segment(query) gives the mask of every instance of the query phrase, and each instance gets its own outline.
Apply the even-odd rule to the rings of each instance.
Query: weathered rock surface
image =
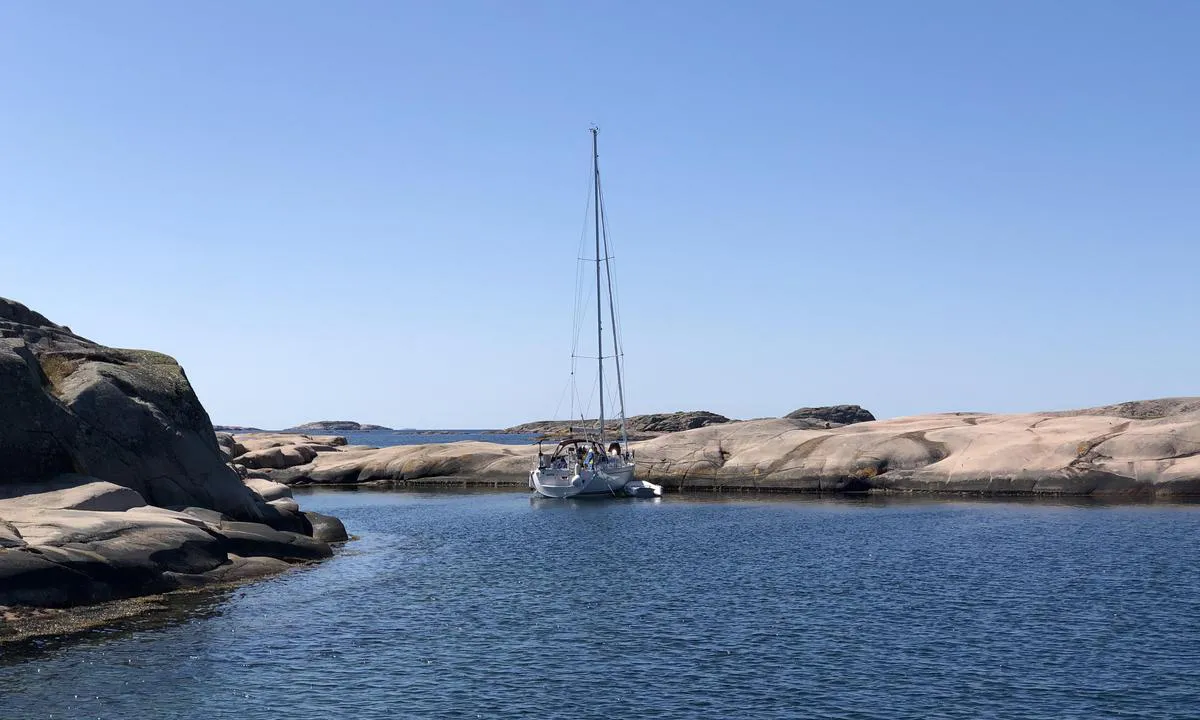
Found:
[[[10,523],[0,519],[0,548],[5,548],[24,547],[26,544],[19,531]]]
[[[1177,412],[1134,421],[1102,410],[1012,415],[952,414],[909,417],[821,430],[798,428],[788,419],[747,422],[731,428],[710,428],[658,438],[637,448],[645,479],[677,487],[720,487],[753,489],[842,491],[879,490],[999,494],[1121,494],[1170,496],[1200,494],[1200,409],[1192,410],[1189,402],[1176,404]]]
[[[242,453],[256,452],[273,448],[288,447],[299,445],[308,445],[320,450],[328,450],[347,445],[346,437],[329,435],[324,436],[295,433],[283,433],[265,432],[263,433],[239,434],[233,437],[235,442],[242,448]],[[240,456],[234,455],[235,459]]]
[[[225,465],[210,422],[179,365],[168,356],[148,351],[107,348],[85,339],[10,300],[0,299],[0,388],[6,401],[0,407],[0,485],[34,482],[65,473],[84,474],[134,490],[150,503],[162,506],[192,504],[211,508],[248,520],[258,519],[255,502],[236,474]]]
[[[145,500],[136,492],[128,488],[80,475],[64,474],[42,483],[0,486],[0,516],[4,516],[8,510],[36,508],[47,509],[88,510],[119,512],[146,505]]]
[[[729,418],[707,411],[693,411],[633,416],[628,423],[635,431],[644,432],[676,432],[731,422]]]
[[[873,414],[858,405],[839,405],[835,406],[815,407],[806,407],[798,409],[786,415],[786,419],[809,419],[837,425],[846,425],[863,422],[870,422],[876,419]]]
[[[1063,411],[1044,413],[1053,416],[1071,416],[1092,415],[1107,416],[1138,420],[1159,419],[1189,414],[1200,410],[1200,398],[1192,397],[1179,397],[1125,402],[1120,404],[1077,410]]]
[[[280,469],[308,463],[317,456],[317,450],[307,444],[298,444],[287,446],[278,446],[250,452],[234,457],[237,463],[252,469]]]
[[[291,498],[293,495],[291,488],[285,485],[265,479],[253,478],[247,478],[244,482],[250,489],[264,499],[264,501],[269,502],[283,498]]]
[[[314,539],[329,543],[344,542],[348,540],[348,535],[344,525],[339,518],[311,511],[305,513],[312,525]]]
[[[293,486],[316,485],[409,484],[511,484],[528,476],[529,466],[536,454],[534,446],[517,446],[480,442],[455,442],[378,448],[349,446],[338,451],[319,453],[310,463],[279,470],[263,471],[273,481]]]
[[[247,449],[239,444],[234,438],[232,434],[225,432],[216,432],[215,434],[222,457],[227,461],[234,457],[247,453]]]
[[[282,432],[301,433],[307,434],[314,433],[332,433],[355,432],[388,431],[393,429],[381,425],[365,424],[352,421],[317,421],[307,423],[286,429]]]
[[[787,491],[902,491],[1001,494],[1184,496],[1200,494],[1200,397],[1147,401],[1074,411],[1005,415],[966,413],[919,416],[837,426],[813,428],[813,417],[735,422],[672,433],[633,445],[640,478],[671,487]],[[476,442],[401,446],[382,448],[343,447],[334,452],[319,452],[310,463],[266,472],[272,480],[291,485],[326,484],[423,484],[524,485],[537,448]],[[852,418],[859,413],[850,411],[828,417]]]
[[[87,503],[74,502],[64,491],[51,491],[43,501],[32,495],[0,502],[0,512],[6,519],[0,526],[0,539],[6,540],[0,559],[0,605],[60,606],[91,603],[161,592],[226,578],[234,564],[243,558],[264,557],[290,561],[322,559],[331,553],[327,544],[296,533],[278,531],[260,523],[231,521],[209,509],[210,516],[166,510],[126,497],[128,509],[113,507],[103,510],[78,509]],[[113,498],[108,482],[75,487],[75,497]],[[244,576],[248,569],[244,566],[237,571]],[[258,564],[259,569],[279,566]]]
[[[0,605],[64,606],[137,596],[280,567],[278,561],[300,562],[328,557],[329,545],[311,538],[312,522],[274,484],[259,486],[273,496],[271,502],[248,487],[225,459],[249,452],[229,435],[217,437],[182,368],[170,357],[149,351],[107,348],[82,337],[15,302],[0,298],[0,451]],[[9,633],[0,621],[0,641]]]

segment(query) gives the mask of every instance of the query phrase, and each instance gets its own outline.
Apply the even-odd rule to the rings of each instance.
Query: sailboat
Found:
[[[592,170],[595,259],[597,380],[599,391],[599,416],[596,431],[573,434],[559,442],[551,453],[538,452],[536,467],[531,470],[529,484],[541,497],[566,498],[581,496],[661,496],[661,486],[634,480],[634,460],[628,448],[622,371],[623,357],[620,346],[611,271],[609,245],[601,188],[598,155],[598,128],[592,126]],[[605,355],[603,317],[604,306],[602,289],[607,289],[609,326],[612,334],[611,359],[616,370],[620,425],[619,439],[607,437],[605,422]]]

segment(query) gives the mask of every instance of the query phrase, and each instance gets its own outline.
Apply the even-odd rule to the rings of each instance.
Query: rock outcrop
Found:
[[[806,407],[798,409],[786,415],[786,419],[807,419],[839,426],[872,421],[876,419],[870,412],[858,405],[838,405],[834,406],[814,407]]]
[[[640,478],[672,488],[782,491],[854,492],[859,491],[993,494],[1175,496],[1200,495],[1200,397],[1147,401],[1074,411],[1007,415],[968,413],[931,415],[840,425],[811,417],[772,419],[719,424],[667,434],[632,445]],[[465,442],[376,448],[342,446],[319,452],[307,463],[259,471],[273,481],[290,485],[333,484],[443,484],[524,486],[536,453],[535,447]],[[851,419],[862,415],[852,410],[826,416]],[[246,445],[253,436],[238,436],[238,441]]]
[[[225,460],[251,451],[228,435],[218,436],[178,362],[157,352],[108,348],[80,336],[13,301],[0,299],[0,484],[0,605],[62,606],[128,597],[280,568],[281,563],[257,560],[267,558],[295,563],[329,556],[329,544],[312,539],[312,521],[287,497],[266,498],[252,490]]]
[[[235,521],[218,513],[211,515],[188,509],[174,511],[146,504],[138,494],[121,486],[76,476],[56,490],[29,493],[0,501],[0,513],[8,527],[17,531],[0,557],[0,605],[58,606],[93,603],[177,589],[219,579],[244,563],[246,557],[269,557],[281,560],[317,560],[332,554],[329,545],[297,533],[275,530],[263,524]]]
[[[730,419],[721,415],[706,411],[691,411],[659,414],[639,415],[629,419],[629,424],[632,429],[639,432],[668,433],[694,429],[711,425],[729,423]]]
[[[1080,495],[1109,494],[1176,496],[1200,494],[1200,410],[1187,410],[1140,420],[1095,411],[1009,415],[966,413],[908,417],[818,430],[796,425],[804,420],[768,420],[743,423],[735,428],[710,428],[658,438],[639,446],[644,478],[674,487],[807,491],[910,491],[959,493]]]
[[[686,411],[682,412],[649,414],[633,416],[626,419],[626,429],[632,438],[639,439],[656,436],[663,433],[677,432],[717,424],[733,422],[728,418],[718,414],[706,411]],[[553,437],[569,434],[576,428],[596,428],[598,419],[570,421],[536,421],[508,428],[500,432],[516,434],[539,434]],[[605,421],[606,432],[618,434],[620,430],[620,422],[610,418]]]
[[[305,512],[313,527],[313,535],[314,539],[330,543],[344,542],[349,539],[345,526],[338,518],[320,513],[314,512]]]
[[[36,481],[64,473],[79,473],[128,487],[156,506],[199,505],[245,520],[260,519],[254,498],[224,462],[208,417],[195,395],[181,367],[169,356],[149,351],[107,348],[85,339],[10,300],[0,299],[0,385],[6,401],[0,406],[0,485]]]
[[[331,447],[319,453],[308,463],[277,469],[261,469],[256,471],[259,478],[291,486],[322,485],[394,485],[398,484],[511,485],[525,479],[536,452],[536,447],[525,445],[516,446],[482,442],[455,442],[394,446],[379,448],[360,446]],[[251,436],[238,436],[242,442],[254,442]]]

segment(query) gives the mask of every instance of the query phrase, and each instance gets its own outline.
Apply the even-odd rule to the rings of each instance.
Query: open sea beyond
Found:
[[[528,444],[536,442],[537,434],[503,433],[490,430],[457,429],[443,430],[407,430],[387,430],[349,433],[341,432],[329,434],[345,437],[350,445],[365,445],[377,447],[470,441],[479,441],[506,444]],[[310,433],[321,436],[326,433]]]
[[[126,624],[74,638],[0,649],[0,718],[533,718],[1185,718],[1200,713],[1200,506],[845,497],[669,495],[659,500],[550,501],[515,492],[400,492],[320,490],[296,494],[304,508],[337,515],[358,538],[325,563],[239,588],[206,594],[176,615]]]

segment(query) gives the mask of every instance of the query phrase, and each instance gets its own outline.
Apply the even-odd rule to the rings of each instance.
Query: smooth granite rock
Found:
[[[842,425],[809,417],[735,422],[672,433],[632,445],[638,478],[670,487],[784,491],[884,491],[998,494],[1182,496],[1200,494],[1200,398],[1172,398],[1073,411],[1004,415],[965,413],[920,416]],[[332,453],[318,453],[310,463],[266,472],[272,480],[291,485],[328,484],[402,484],[525,485],[536,454],[536,447],[466,442],[374,448],[349,446]],[[849,419],[862,415],[852,409],[827,416]]]
[[[220,524],[219,533],[223,539],[225,548],[229,553],[244,556],[265,556],[280,559],[294,559],[317,560],[330,557],[332,552],[328,544],[297,533],[277,531],[258,523],[251,523],[228,521]]]
[[[251,469],[279,469],[306,464],[316,457],[318,451],[308,444],[298,444],[286,446],[277,446],[248,452],[235,458],[237,463]]]
[[[244,483],[254,492],[268,502],[283,498],[291,498],[293,495],[291,488],[283,484],[264,479],[252,477],[244,478]]]
[[[320,513],[310,511],[305,513],[312,525],[314,539],[329,543],[345,542],[349,539],[344,524],[338,518]]]
[[[134,490],[152,505],[196,504],[248,520],[258,519],[255,500],[232,470],[226,466],[208,416],[197,399],[181,367],[171,357],[150,351],[108,348],[81,337],[10,300],[0,299],[0,392],[6,400],[0,407],[0,485],[35,482],[69,472],[87,475]]]
[[[227,461],[245,454],[248,450],[235,440],[232,434],[225,432],[217,432],[215,433],[220,451],[224,459]]]
[[[874,490],[1001,494],[1120,494],[1174,496],[1200,493],[1200,415],[1199,409],[1149,420],[1130,420],[1117,416],[1085,412],[1008,415],[954,414],[907,417],[821,430],[797,428],[787,419],[746,422],[730,428],[709,428],[657,438],[637,447],[640,477],[673,487],[693,487],[827,491]]]
[[[82,337],[13,301],[0,299],[0,454],[0,605],[70,606],[150,594],[279,569],[281,562],[306,562],[330,556],[329,544],[312,539],[313,525],[283,487],[257,480],[272,502],[249,488],[225,459],[250,452],[229,435],[217,436],[180,366],[173,359],[155,352],[107,348]],[[316,451],[288,450],[308,458]]]
[[[373,448],[350,446],[338,452],[320,453],[308,464],[269,472],[271,480],[290,485],[325,485],[391,484],[451,481],[455,479],[490,479],[507,484],[528,477],[529,468],[537,453],[534,446],[518,446],[479,442],[455,442]]]
[[[6,508],[29,508],[120,511],[147,505],[143,497],[136,492],[126,487],[80,475],[64,474],[42,483],[0,486],[0,516],[4,516]]]
[[[273,448],[305,445],[316,449],[320,452],[333,450],[339,447],[347,445],[346,437],[331,435],[310,435],[295,433],[281,433],[266,432],[241,434],[234,436],[235,441],[244,448],[245,452],[250,453]]]
[[[17,548],[26,546],[26,543],[16,528],[6,520],[0,519],[0,548]]]
[[[103,601],[170,590],[216,579],[208,574],[230,562],[230,557],[267,557],[295,562],[323,559],[331,554],[327,544],[302,534],[276,530],[260,523],[231,521],[212,510],[174,511],[147,505],[120,511],[3,506],[4,521],[0,525],[0,549],[0,567],[0,584],[8,580],[12,593],[0,586],[0,604],[46,604],[55,605]],[[66,578],[73,590],[64,595],[46,587],[41,595],[33,591],[45,579]],[[70,572],[66,574],[46,567],[47,562]],[[301,516],[305,525],[311,529],[307,517]],[[12,539],[24,544],[13,547]],[[30,560],[26,555],[36,555],[37,561]]]
[[[37,553],[20,550],[0,549],[0,605],[26,605],[46,607],[60,607],[76,604],[88,604],[106,599],[103,588],[88,575],[56,562]]]

